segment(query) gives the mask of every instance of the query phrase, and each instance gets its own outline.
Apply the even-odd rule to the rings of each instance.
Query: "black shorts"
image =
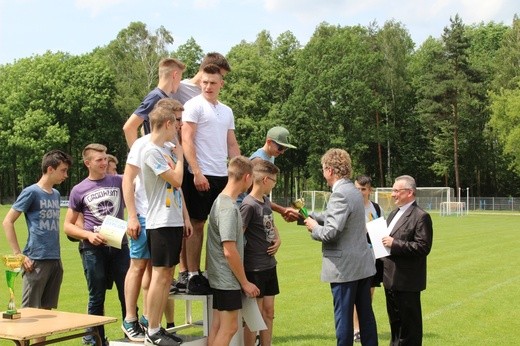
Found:
[[[382,260],[380,259],[376,259],[375,264],[376,269],[376,273],[372,278],[371,283],[371,287],[380,287],[383,280],[383,276],[384,264]]]
[[[238,310],[242,308],[242,295],[241,290],[226,290],[212,289],[213,293],[213,309],[220,311],[233,311]]]
[[[183,194],[190,218],[198,220],[206,220],[210,212],[213,203],[218,196],[227,184],[228,178],[227,176],[222,177],[210,176],[205,176],[209,182],[210,188],[208,191],[198,191],[195,186],[193,181],[194,177],[187,169],[185,169],[182,187]]]
[[[248,280],[259,288],[260,293],[256,298],[262,298],[265,296],[273,296],[279,294],[279,288],[277,275],[276,266],[272,268],[262,271],[246,271],[245,273]]]
[[[183,236],[183,227],[161,227],[163,228],[151,229],[147,229],[147,241],[150,252],[152,266],[159,267],[173,267],[179,263],[180,254]]]

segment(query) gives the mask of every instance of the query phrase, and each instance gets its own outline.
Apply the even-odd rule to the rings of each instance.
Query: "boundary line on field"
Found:
[[[439,316],[443,314],[448,311],[453,310],[458,307],[465,304],[465,302],[486,295],[491,292],[504,286],[511,284],[516,281],[520,280],[520,275],[510,279],[492,286],[485,290],[481,291],[469,296],[465,299],[452,303],[434,311],[424,316],[424,320],[428,320]]]

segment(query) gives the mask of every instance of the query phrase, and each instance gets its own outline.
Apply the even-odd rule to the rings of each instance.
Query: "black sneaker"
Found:
[[[208,280],[205,276],[201,275],[193,275],[188,281],[186,293],[193,295],[206,295],[211,294],[211,288]]]
[[[138,320],[132,321],[134,322],[127,322],[123,320],[123,325],[122,323],[121,328],[125,334],[127,338],[131,341],[139,342],[143,342],[145,338],[145,333]]]
[[[185,292],[187,287],[188,279],[188,272],[186,271],[184,272],[180,272],[176,281],[173,287],[170,291],[171,294],[173,289],[174,292]]]
[[[176,346],[180,345],[183,341],[182,339],[167,332],[162,326],[159,331],[151,336],[147,331],[145,337],[144,344],[148,346],[152,346],[156,345],[163,346]]]

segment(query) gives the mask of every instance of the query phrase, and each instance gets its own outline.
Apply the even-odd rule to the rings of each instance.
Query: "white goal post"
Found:
[[[330,196],[331,192],[327,191],[302,191],[301,196],[304,200],[305,206],[309,212],[317,211],[321,211],[325,209]]]
[[[454,193],[454,189],[449,187],[417,187],[416,200],[418,205],[426,211],[439,211],[442,216],[455,214],[458,216],[463,214],[465,207],[465,203],[461,203],[457,202]],[[384,211],[385,215],[388,215],[392,210],[396,208],[394,201],[391,196],[392,188],[376,188],[374,198],[376,203],[378,203]]]

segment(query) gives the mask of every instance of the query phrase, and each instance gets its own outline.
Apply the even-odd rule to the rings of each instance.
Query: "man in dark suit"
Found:
[[[416,192],[416,184],[413,177],[405,175],[396,178],[393,187],[392,196],[398,208],[391,212],[387,220],[389,236],[383,238],[383,245],[390,249],[390,256],[384,258],[384,271],[383,284],[385,288],[387,307],[391,331],[391,338],[390,345],[413,346],[421,345],[423,333],[420,292],[426,288],[426,278],[427,256],[431,250],[433,234],[432,221],[430,215],[418,206],[415,200]]]
[[[372,308],[370,294],[370,285],[372,277],[376,273],[373,254],[366,241],[365,216],[363,198],[350,179],[351,175],[351,160],[349,155],[344,149],[329,149],[321,159],[323,175],[332,191],[326,210],[319,213],[313,213],[304,221],[313,239],[322,242],[322,250],[323,256],[321,277],[322,281],[330,283],[333,299],[337,346],[353,345],[353,312],[355,303],[358,312],[362,345],[374,346],[378,344],[376,324]]]

